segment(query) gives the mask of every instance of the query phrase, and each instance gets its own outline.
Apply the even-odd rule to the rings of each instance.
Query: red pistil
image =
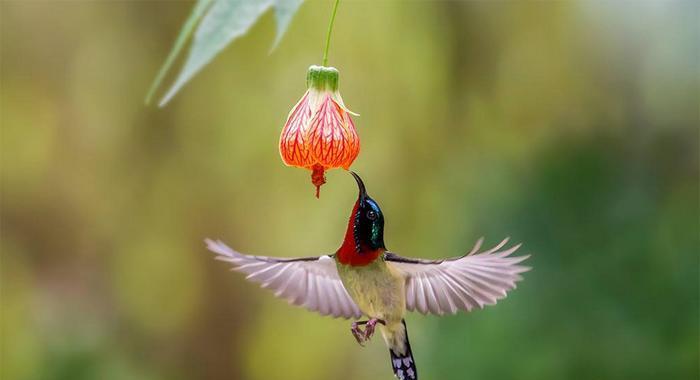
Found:
[[[319,164],[315,164],[312,168],[312,175],[311,173],[312,184],[316,186],[316,197],[319,198],[320,194],[320,187],[326,183],[325,173],[325,168]]]

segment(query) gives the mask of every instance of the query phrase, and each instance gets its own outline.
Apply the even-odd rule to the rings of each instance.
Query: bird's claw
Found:
[[[376,325],[378,323],[385,325],[385,321],[375,318],[373,318],[368,321],[367,322],[364,334],[364,340],[366,341],[370,340],[373,335],[375,331]]]
[[[357,321],[352,323],[351,328],[351,332],[359,344],[364,347],[364,343],[370,340],[374,333],[376,328],[376,323],[386,324],[384,320],[373,318],[367,321]],[[366,325],[364,330],[359,326]]]
[[[359,345],[364,347],[364,342],[366,341],[365,334],[360,327],[360,323],[358,322],[353,322],[351,326],[351,332],[354,337],[358,343]]]

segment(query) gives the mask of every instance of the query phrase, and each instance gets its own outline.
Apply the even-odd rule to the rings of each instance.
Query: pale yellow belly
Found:
[[[379,318],[390,324],[399,323],[405,314],[405,280],[393,270],[382,260],[379,259],[367,266],[355,267],[338,263],[338,269],[339,275],[347,291],[363,313],[371,318]]]

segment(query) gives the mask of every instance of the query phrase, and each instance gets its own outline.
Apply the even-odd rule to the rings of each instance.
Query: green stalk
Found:
[[[328,55],[331,37],[332,30],[333,28],[336,15],[340,0],[335,0],[334,6],[332,12],[328,29],[325,48],[322,62],[323,66],[327,66],[328,62]]]

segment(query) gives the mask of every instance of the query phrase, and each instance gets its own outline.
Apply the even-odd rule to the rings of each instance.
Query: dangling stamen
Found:
[[[312,168],[312,172],[311,176],[312,182],[316,187],[316,197],[319,198],[320,194],[320,187],[326,183],[325,173],[325,169],[322,165],[316,164]]]

